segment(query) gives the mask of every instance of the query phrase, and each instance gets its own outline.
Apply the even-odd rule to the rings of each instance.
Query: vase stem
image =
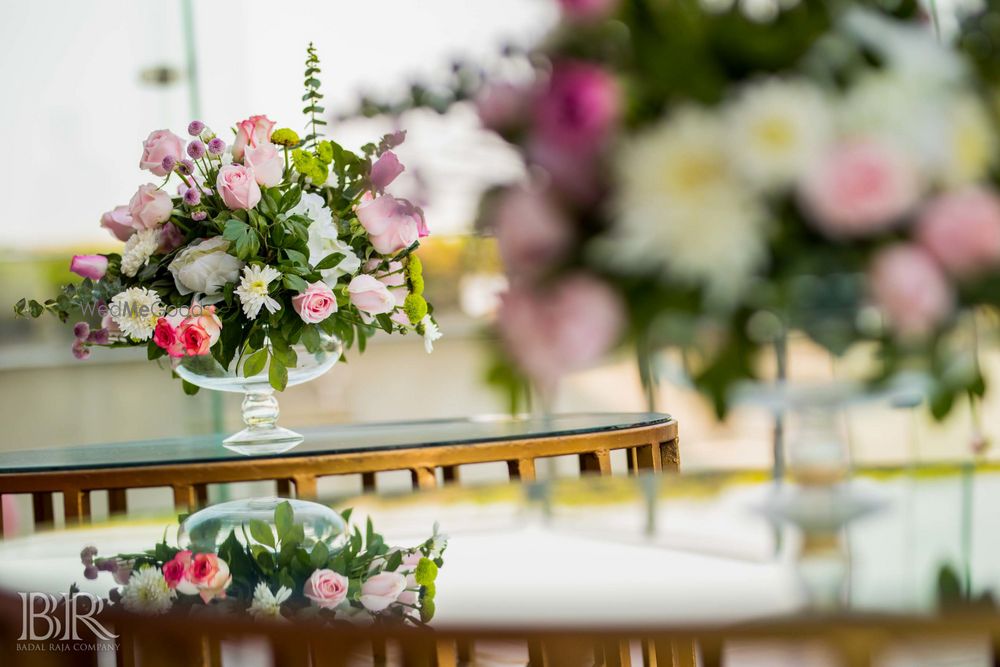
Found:
[[[242,415],[244,423],[251,429],[263,429],[274,428],[279,414],[279,408],[277,399],[272,392],[247,392],[242,403]]]
[[[301,442],[304,436],[276,425],[279,414],[278,399],[270,389],[246,392],[242,405],[242,415],[246,428],[223,441],[227,448],[242,454],[271,454],[287,451]]]

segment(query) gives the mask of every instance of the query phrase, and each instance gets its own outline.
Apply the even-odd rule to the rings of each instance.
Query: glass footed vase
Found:
[[[233,369],[226,369],[211,355],[178,358],[174,365],[174,371],[184,380],[203,389],[245,394],[242,404],[242,418],[247,428],[226,438],[223,443],[226,448],[242,454],[267,454],[288,451],[304,440],[303,435],[277,425],[279,413],[278,400],[269,381],[270,358],[262,371],[249,377],[242,375],[246,357],[233,363]],[[297,366],[288,370],[288,388],[315,379],[330,370],[342,356],[342,342],[337,338],[321,334],[321,346],[315,353],[309,353],[303,345],[292,345],[297,355]]]

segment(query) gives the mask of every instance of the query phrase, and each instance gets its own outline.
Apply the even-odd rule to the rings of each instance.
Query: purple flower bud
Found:
[[[184,175],[191,175],[194,171],[194,164],[191,160],[187,159],[182,159],[178,167],[178,171]]]
[[[208,152],[213,155],[217,156],[222,154],[226,148],[226,144],[221,138],[215,137],[209,141],[208,146]]]
[[[194,120],[189,123],[187,130],[188,134],[192,136],[197,136],[201,134],[205,127],[204,123],[198,120]]]
[[[176,158],[172,155],[166,155],[161,162],[161,166],[164,171],[168,173],[172,172],[174,170],[176,163]]]
[[[98,549],[92,545],[88,545],[83,548],[80,554],[82,564],[87,565],[92,565],[94,556],[98,553]]]
[[[196,221],[201,221],[205,220],[208,216],[207,212],[203,210],[193,212],[191,218]]]
[[[118,567],[117,559],[112,557],[110,558],[100,558],[96,560],[95,565],[98,570],[108,572],[115,572]]]
[[[115,604],[121,603],[122,596],[121,592],[118,588],[114,588],[109,591],[108,597],[111,602]]]
[[[87,565],[84,570],[84,576],[86,579],[93,580],[97,579],[99,572],[97,568],[92,565]]]
[[[90,332],[87,338],[87,342],[98,345],[107,345],[110,341],[110,334],[107,328],[101,328]]]
[[[84,341],[78,340],[72,345],[72,353],[75,358],[79,360],[84,360],[88,358],[91,353]]]
[[[194,140],[189,143],[187,147],[187,152],[190,157],[194,159],[199,159],[204,156],[206,149],[205,144],[198,140]]]
[[[198,188],[188,188],[183,195],[184,202],[189,206],[195,206],[199,204],[201,200],[201,194]]]
[[[87,322],[82,321],[75,324],[73,329],[74,335],[78,340],[82,340],[86,339],[90,333],[90,328]]]

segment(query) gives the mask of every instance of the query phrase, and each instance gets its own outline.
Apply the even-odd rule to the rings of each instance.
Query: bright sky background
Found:
[[[153,180],[138,169],[141,142],[151,130],[168,127],[182,136],[190,117],[188,87],[184,80],[163,89],[139,82],[142,69],[165,65],[183,72],[186,64],[180,1],[126,0],[0,2],[0,88],[4,93],[0,122],[15,157],[0,161],[0,178],[5,192],[0,249],[36,249],[109,242],[110,237],[97,226],[100,213],[127,201],[138,185]],[[350,108],[361,92],[386,93],[404,90],[413,79],[431,80],[457,57],[490,64],[502,43],[532,44],[554,24],[558,12],[549,0],[472,1],[468,0],[326,0],[193,0],[203,120],[226,138],[229,126],[252,113],[265,113],[282,125],[302,129],[301,85],[305,45],[313,40],[323,61],[322,81],[328,109]],[[426,207],[432,231],[445,233],[465,231],[471,223],[478,189],[486,182],[517,177],[517,162],[481,131],[470,109],[462,109],[444,120],[427,113],[403,117],[410,136],[399,152],[409,171],[399,185],[401,195],[415,192],[416,173],[428,185]],[[328,128],[332,137],[354,147],[392,128],[372,121]]]

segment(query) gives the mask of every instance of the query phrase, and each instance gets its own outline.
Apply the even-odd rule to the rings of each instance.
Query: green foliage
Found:
[[[326,110],[319,103],[323,96],[320,92],[321,81],[316,76],[321,73],[319,57],[314,46],[311,42],[307,48],[306,67],[304,77],[305,93],[301,99],[307,106],[303,108],[303,113],[308,116],[308,133],[304,138],[303,143],[307,146],[315,146],[319,136],[319,127],[326,125],[326,121],[319,118],[317,114],[321,114]]]

